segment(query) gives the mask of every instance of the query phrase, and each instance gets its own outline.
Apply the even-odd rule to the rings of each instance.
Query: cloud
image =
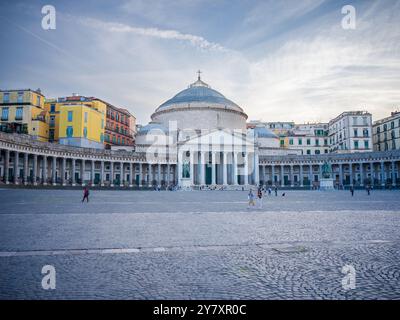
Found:
[[[190,43],[193,46],[204,50],[219,51],[229,51],[221,45],[217,43],[211,42],[200,36],[184,33],[174,30],[164,30],[156,28],[149,28],[135,27],[128,25],[120,23],[109,22],[105,22],[97,19],[89,18],[82,18],[78,20],[84,25],[94,28],[103,30],[114,33],[125,33],[162,39],[182,41]]]

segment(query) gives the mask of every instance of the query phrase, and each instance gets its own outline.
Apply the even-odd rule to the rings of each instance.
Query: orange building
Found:
[[[126,146],[130,147],[134,146],[135,142],[134,138],[136,130],[136,118],[127,110],[122,108],[118,108],[106,102],[107,106],[106,120],[105,137],[104,142],[106,149],[110,149],[112,145],[113,146]]]

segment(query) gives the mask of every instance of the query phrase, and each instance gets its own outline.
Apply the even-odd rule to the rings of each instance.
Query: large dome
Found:
[[[198,103],[198,102],[207,104],[211,106],[219,105],[226,109],[229,109],[237,111],[243,112],[243,109],[220,93],[212,88],[204,82],[199,77],[197,81],[189,86],[190,87],[182,91],[177,94],[172,98],[160,105],[156,112],[164,110],[168,108],[173,107],[177,105],[189,105],[193,103]]]
[[[233,102],[201,80],[200,74],[197,81],[193,83],[186,89],[178,93],[172,98],[161,104],[151,116],[152,121],[160,123],[166,127],[170,127],[171,122],[175,122],[178,130],[183,129],[206,129],[210,130],[215,129],[241,129],[245,130],[247,117],[242,108]]]

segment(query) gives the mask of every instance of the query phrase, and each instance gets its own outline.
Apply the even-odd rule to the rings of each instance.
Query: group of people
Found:
[[[273,195],[272,194],[272,188],[270,187],[266,189],[262,187],[258,187],[257,192],[258,193],[254,194],[252,189],[250,188],[248,195],[248,208],[253,207],[255,207],[257,202],[257,207],[262,210],[263,202],[263,196],[267,191],[269,196]],[[275,196],[278,196],[278,190],[277,186],[274,186],[273,189]],[[285,193],[282,193],[282,196],[285,196]]]

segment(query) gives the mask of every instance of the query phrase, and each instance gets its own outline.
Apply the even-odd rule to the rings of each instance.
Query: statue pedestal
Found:
[[[181,178],[179,182],[180,182],[179,185],[181,188],[181,190],[191,190],[192,188],[192,183],[190,178]]]
[[[322,178],[320,182],[320,189],[323,190],[334,190],[334,179],[332,178]]]

